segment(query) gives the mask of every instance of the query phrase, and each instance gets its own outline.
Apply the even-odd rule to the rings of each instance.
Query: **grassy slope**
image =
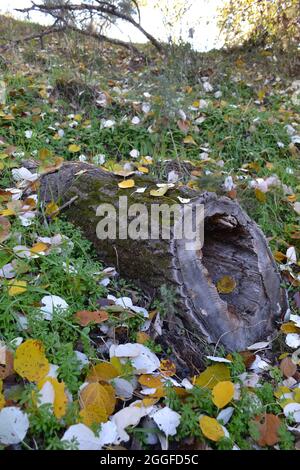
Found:
[[[79,42],[77,37],[47,39],[43,51],[35,41],[6,54],[3,76],[7,89],[7,100],[0,113],[0,136],[4,141],[2,157],[1,188],[12,187],[11,168],[20,166],[23,158],[40,160],[47,148],[45,166],[52,165],[58,155],[66,160],[77,159],[80,154],[93,162],[98,154],[106,154],[106,168],[113,169],[131,159],[129,152],[134,149],[153,158],[149,173],[166,182],[169,170],[165,160],[170,158],[180,167],[185,159],[193,163],[193,173],[180,175],[183,182],[201,190],[209,189],[225,194],[223,184],[226,176],[232,176],[236,187],[236,196],[263,229],[278,259],[284,264],[286,248],[297,245],[299,238],[298,219],[292,204],[299,199],[299,150],[291,142],[284,125],[291,124],[299,131],[299,110],[291,102],[290,79],[285,57],[278,57],[276,63],[270,51],[238,51],[191,55],[188,50],[175,47],[167,63],[154,56],[148,64],[129,58],[123,51],[104,47],[89,41]],[[9,218],[13,224],[12,234],[0,253],[1,267],[15,258],[12,248],[21,240],[22,245],[33,246],[37,235],[48,236],[59,233],[68,236],[74,244],[73,250],[65,248],[62,255],[54,252],[48,256],[21,263],[18,269],[18,278],[28,282],[28,288],[22,295],[10,296],[8,282],[4,281],[1,296],[0,337],[7,343],[17,336],[42,340],[49,362],[59,365],[59,378],[73,395],[74,400],[64,420],[57,420],[45,406],[38,408],[31,392],[37,387],[15,378],[4,389],[9,403],[23,404],[30,417],[30,430],[23,445],[49,449],[62,447],[60,438],[67,427],[78,420],[77,391],[85,376],[85,371],[80,371],[73,350],[77,349],[87,354],[91,363],[107,357],[97,351],[97,331],[92,327],[78,327],[72,314],[83,309],[96,310],[98,299],[106,296],[108,289],[99,284],[99,278],[93,274],[102,270],[88,243],[83,240],[79,232],[59,218],[51,221],[44,215],[45,208],[40,208],[41,214],[30,227],[23,227],[17,218]],[[231,448],[234,442],[241,448],[254,448],[258,432],[252,420],[266,412],[276,414],[281,420],[279,447],[293,448],[293,435],[287,431],[287,423],[282,412],[282,400],[273,394],[284,379],[279,368],[280,354],[292,355],[284,341],[285,335],[279,332],[267,357],[272,358],[271,370],[261,375],[261,388],[250,389],[242,385],[240,399],[234,402],[235,413],[227,427],[231,435],[216,444],[205,438],[197,423],[201,412],[214,417],[218,414],[209,389],[197,388],[185,399],[180,399],[172,388],[168,389],[166,402],[182,416],[176,438],[181,448],[188,444],[184,441],[191,437],[194,446],[204,441],[214,448]],[[49,292],[63,297],[71,307],[63,318],[55,316],[52,322],[38,321],[37,306],[42,296]],[[135,341],[142,322],[140,317],[125,314],[120,318],[110,317],[116,335],[123,339],[119,326],[127,324],[126,338]],[[263,195],[249,188],[249,180],[275,175],[291,190],[284,192],[281,186],[273,188]],[[109,286],[109,292],[118,295],[130,295],[139,306],[145,301],[134,287],[120,281]],[[195,144],[189,145],[183,143],[185,135],[177,126],[180,108],[188,114],[187,133],[193,137]],[[240,356],[236,355],[230,368],[233,383],[239,383],[238,375],[246,369]],[[218,98],[202,89],[200,76],[207,76],[215,91],[222,91],[222,96]],[[13,36],[17,31],[30,32],[31,26],[11,21],[6,29]],[[151,92],[151,113],[144,115],[136,102],[145,102],[144,92]],[[96,91],[105,91],[109,97],[108,106],[104,108],[95,104]],[[285,282],[296,310],[293,298],[299,284],[292,277],[285,276]],[[29,326],[26,331],[20,331],[18,320],[20,314],[26,315]],[[159,345],[150,340],[146,343],[164,357],[169,357],[169,352],[161,351]],[[116,120],[114,129],[101,127],[101,120]],[[62,262],[76,267],[76,274],[64,269]],[[199,99],[208,100],[208,108],[199,109]],[[132,432],[145,444],[142,432],[137,428]],[[130,119],[137,114],[142,122],[134,126]],[[156,308],[161,312],[170,306],[156,302]],[[69,150],[71,143],[81,148],[75,154]],[[202,151],[209,147],[209,158],[203,158]],[[203,117],[203,122],[197,126],[194,119]],[[27,130],[33,131],[31,138],[24,137]],[[253,405],[254,392],[260,400]],[[121,374],[130,376],[130,367]],[[65,132],[63,136],[58,135],[59,128]],[[16,150],[12,155],[10,145]],[[3,199],[2,208],[7,206]]]

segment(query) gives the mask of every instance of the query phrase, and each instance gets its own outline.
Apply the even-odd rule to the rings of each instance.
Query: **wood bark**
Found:
[[[164,318],[164,340],[173,347],[174,354],[190,367],[201,364],[201,357],[210,351],[209,344],[223,345],[227,351],[241,351],[251,344],[264,339],[273,332],[276,321],[281,319],[287,308],[286,292],[280,287],[281,279],[266,240],[260,228],[248,216],[237,202],[225,197],[219,197],[212,193],[199,193],[184,187],[169,190],[165,196],[160,198],[151,197],[148,190],[156,188],[155,182],[146,176],[135,176],[136,187],[131,189],[119,189],[118,184],[122,178],[89,164],[77,163],[66,163],[56,172],[44,175],[41,180],[40,194],[43,201],[49,202],[53,200],[64,206],[63,212],[69,221],[81,228],[86,237],[92,242],[99,257],[103,262],[116,267],[121,276],[134,282],[150,295],[159,295],[162,284],[174,292],[175,310]],[[96,215],[96,208],[103,203],[111,203],[117,208],[120,195],[129,196],[128,204],[143,203],[149,210],[151,204],[169,204],[179,203],[177,197],[191,198],[190,205],[205,204],[204,244],[201,250],[186,250],[186,240],[171,239],[123,240],[98,240],[95,228],[100,219]],[[226,274],[235,280],[236,288],[228,294],[219,293],[215,284]],[[143,194],[133,192],[138,188],[148,186]]]

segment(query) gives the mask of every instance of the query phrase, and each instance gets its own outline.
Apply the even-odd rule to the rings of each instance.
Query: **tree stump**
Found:
[[[135,176],[135,187],[131,189],[119,189],[120,177],[89,164],[79,163],[66,163],[58,171],[44,175],[41,180],[40,194],[43,201],[48,202],[53,200],[64,207],[63,211],[67,219],[82,230],[85,236],[92,242],[99,257],[104,262],[117,268],[121,276],[134,282],[150,295],[157,295],[163,285],[174,292],[175,310],[164,318],[164,337],[167,343],[172,345],[175,355],[190,366],[200,365],[202,356],[208,351],[207,345],[212,343],[224,346],[227,351],[241,351],[254,342],[265,339],[274,329],[275,324],[284,314],[287,308],[286,292],[280,286],[281,278],[263,233],[254,221],[250,219],[237,202],[225,197],[219,197],[212,193],[200,193],[183,187],[169,190],[165,196],[158,198],[150,196],[149,189],[156,189],[155,182],[146,176]],[[98,240],[96,229],[99,219],[96,215],[97,206],[107,202],[117,208],[119,199],[122,195],[128,196],[130,205],[137,202],[145,204],[149,208],[151,204],[175,204],[178,196],[191,198],[190,205],[204,204],[204,244],[202,249],[185,250],[185,240],[141,239]],[[234,279],[236,287],[226,295],[219,292],[216,285],[226,275]],[[144,193],[133,192],[138,188],[148,186]]]

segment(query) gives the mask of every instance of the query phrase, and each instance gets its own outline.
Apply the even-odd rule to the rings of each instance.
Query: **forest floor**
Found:
[[[128,52],[72,37],[47,38],[42,50],[36,42],[22,44],[2,55],[0,88],[0,403],[0,447],[11,449],[247,449],[300,449],[300,304],[299,243],[300,187],[299,183],[300,135],[300,82],[293,78],[287,58],[269,50],[214,51],[207,54],[197,54],[184,47],[176,47],[163,59],[153,53],[148,61],[130,57]],[[265,233],[282,275],[282,283],[288,292],[291,311],[279,324],[275,336],[242,351],[227,355],[221,347],[208,357],[205,371],[192,371],[188,377],[178,376],[170,350],[165,351],[159,343],[166,313],[174,300],[170,294],[149,304],[139,289],[119,277],[114,269],[103,266],[78,229],[66,222],[55,201],[45,206],[39,200],[39,177],[58,168],[67,160],[86,161],[118,173],[147,173],[162,183],[185,184],[200,191],[208,190],[237,199]]]

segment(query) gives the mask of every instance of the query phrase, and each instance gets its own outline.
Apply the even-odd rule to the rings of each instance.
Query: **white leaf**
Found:
[[[132,124],[137,125],[140,123],[140,118],[138,116],[134,116],[131,121]]]
[[[141,187],[139,188],[134,192],[139,193],[144,193],[147,188],[148,187]]]
[[[144,416],[145,416],[151,411],[152,407],[148,407],[146,408],[142,406],[140,407],[132,406],[124,408],[112,416],[112,422],[116,424],[117,430],[117,436],[114,442],[116,445],[123,441],[125,442],[129,441],[130,437],[125,430],[129,426],[136,426]]]
[[[4,407],[0,412],[0,443],[4,445],[8,445],[17,444],[24,440],[29,427],[29,422],[27,414],[22,411],[16,407]]]
[[[65,310],[69,308],[69,306],[65,300],[58,296],[54,295],[47,295],[49,296],[44,296],[41,301],[43,305],[43,307],[41,307],[40,311],[43,315],[45,320],[52,320],[53,314],[56,309],[63,310]]]
[[[300,316],[298,315],[290,314],[290,322],[291,320],[294,324],[295,323],[296,326],[300,328]]]
[[[54,404],[55,394],[54,388],[50,381],[46,381],[39,392],[39,396],[38,405],[39,406],[46,404],[50,404],[52,405]]]
[[[297,257],[295,247],[292,246],[288,248],[286,252],[287,262],[289,264],[296,264],[297,262]]]
[[[221,410],[216,419],[219,421],[222,421],[225,426],[229,421],[231,418],[234,411],[234,408],[232,407],[228,407]]]
[[[24,180],[26,181],[33,182],[37,180],[38,178],[38,174],[34,173],[31,173],[27,168],[23,167],[15,169],[13,169],[12,172],[13,179],[16,181],[20,181]]]
[[[291,333],[287,334],[285,341],[287,345],[291,348],[295,349],[299,347],[300,345],[300,335],[296,333]]]
[[[183,198],[179,196],[177,198],[182,204],[186,204],[190,202],[191,200],[192,199],[184,198]]]
[[[131,299],[128,297],[120,297],[122,298],[118,298],[115,302],[116,305],[119,305],[125,308],[131,308],[133,304]]]
[[[140,347],[140,354],[136,357],[133,358],[131,362],[136,374],[150,374],[160,367],[160,362],[158,358],[150,349],[143,345],[139,345]]]
[[[283,411],[285,416],[287,417],[291,416],[293,420],[297,423],[300,423],[300,403],[289,403],[284,407]]]
[[[136,357],[140,355],[141,351],[141,345],[137,343],[128,343],[123,345],[119,345],[115,347],[114,356],[119,357]]]
[[[230,363],[233,362],[227,359],[222,357],[210,356],[206,356],[208,359],[214,362],[226,363]]]
[[[177,428],[180,423],[181,416],[176,412],[166,406],[158,411],[152,415],[152,417],[155,422],[160,430],[167,436],[172,436],[176,435]]]
[[[67,441],[72,442],[70,441],[76,440],[79,450],[101,450],[101,442],[100,438],[96,437],[92,430],[85,425],[81,423],[74,425],[70,426],[64,434],[61,441]]]
[[[122,378],[114,378],[112,382],[117,396],[123,399],[128,399],[132,398],[134,390],[134,387],[132,383]]]
[[[116,440],[117,436],[117,427],[115,423],[111,421],[109,421],[101,425],[101,430],[99,436],[100,444],[102,448],[105,445],[111,444]]]
[[[251,345],[246,348],[251,351],[252,350],[264,349],[268,347],[270,344],[269,340],[264,342],[258,342]]]
[[[132,149],[130,152],[130,156],[133,158],[138,158],[140,154],[140,152],[136,149]]]
[[[10,279],[16,276],[16,272],[12,263],[7,263],[9,264],[5,264],[0,270],[0,277],[3,277],[7,279]]]

